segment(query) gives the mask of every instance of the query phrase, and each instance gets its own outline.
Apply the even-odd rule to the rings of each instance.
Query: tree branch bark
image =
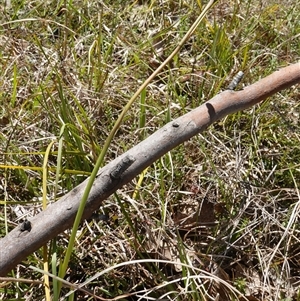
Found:
[[[211,124],[229,114],[246,109],[267,98],[277,92],[300,82],[300,62],[284,68],[237,92],[227,90],[217,95],[199,107],[167,124],[152,135],[119,157],[112,161],[100,170],[95,181],[87,202],[83,216],[84,219],[90,217],[94,211],[98,209],[102,201],[108,197],[118,189],[130,181],[147,167],[159,158],[180,144],[206,129]],[[24,230],[20,225],[0,240],[0,276],[4,276],[30,254],[38,249],[60,233],[71,227],[76,215],[87,181],[87,179],[58,201],[52,204],[44,211],[31,218],[31,232]]]

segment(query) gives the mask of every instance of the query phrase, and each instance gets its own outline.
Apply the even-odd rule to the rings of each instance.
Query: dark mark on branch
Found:
[[[31,224],[31,222],[26,219],[24,221],[20,226],[20,231],[22,232],[26,231],[30,232],[32,227]]]
[[[124,158],[114,167],[112,172],[110,173],[110,177],[113,179],[120,179],[123,173],[135,162],[135,158],[133,156],[129,156],[129,155]]]

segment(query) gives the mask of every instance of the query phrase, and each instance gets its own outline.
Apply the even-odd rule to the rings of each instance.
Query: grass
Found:
[[[76,232],[75,242],[71,246],[70,260],[66,260],[66,251],[72,231],[67,231],[30,256],[10,273],[10,280],[1,282],[0,295],[3,300],[24,300],[29,294],[33,300],[90,300],[93,294],[105,299],[134,300],[236,300],[299,300],[299,194],[298,185],[300,176],[299,155],[299,88],[294,87],[270,97],[267,101],[248,110],[227,117],[211,126],[208,130],[166,154],[131,183],[105,201],[91,220],[85,221]],[[24,219],[42,210],[43,204],[54,202],[90,175],[122,111],[139,87],[176,47],[203,9],[199,1],[182,2],[178,1],[107,1],[103,3],[92,1],[12,1],[1,7],[0,28],[0,84],[1,167],[0,218],[2,237]],[[246,74],[238,89],[250,84],[282,67],[299,60],[299,41],[300,27],[296,0],[276,1],[249,0],[246,4],[236,0],[226,1],[219,0],[172,61],[163,69],[130,107],[103,157],[103,165],[141,141],[167,122],[193,109],[225,88],[240,69]],[[84,284],[89,293],[79,290],[67,297],[73,284]],[[49,270],[49,289],[40,283]],[[60,266],[65,261],[66,275]],[[12,278],[29,280],[16,282]]]

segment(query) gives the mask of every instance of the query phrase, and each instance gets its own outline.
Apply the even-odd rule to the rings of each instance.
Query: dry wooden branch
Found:
[[[94,211],[98,209],[102,201],[131,180],[156,160],[175,147],[197,134],[203,131],[214,122],[232,113],[243,110],[252,106],[277,92],[300,82],[300,62],[277,71],[243,90],[236,92],[227,90],[217,95],[199,107],[190,112],[167,124],[152,135],[101,169],[98,174],[88,199],[83,218],[89,218]],[[23,230],[19,225],[6,236],[0,240],[0,276],[4,276],[31,253],[35,251],[60,233],[72,226],[83,193],[87,182],[86,180],[48,208],[31,219],[31,231]]]

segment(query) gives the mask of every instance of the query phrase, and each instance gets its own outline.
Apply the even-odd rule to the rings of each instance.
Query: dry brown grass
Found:
[[[93,219],[82,224],[66,278],[71,283],[82,283],[99,272],[121,263],[128,263],[106,272],[85,286],[106,299],[129,294],[121,300],[156,300],[162,297],[166,300],[293,300],[299,300],[299,170],[299,87],[294,87],[245,112],[230,116],[217,123],[204,133],[178,147],[146,170],[143,178],[136,180],[105,202]],[[139,1],[135,2],[109,1],[76,1],[64,7],[52,1],[11,1],[11,7],[2,7],[0,21],[1,110],[0,117],[1,136],[0,219],[2,236],[23,218],[41,210],[41,170],[32,168],[41,166],[45,149],[53,139],[64,138],[62,166],[64,171],[56,180],[57,153],[53,152],[49,162],[48,201],[52,202],[81,182],[92,169],[103,144],[120,112],[134,91],[173,49],[200,12],[199,1]],[[178,56],[146,90],[146,123],[140,124],[141,104],[135,103],[127,115],[107,154],[107,162],[122,153],[169,120],[189,111],[225,88],[235,73],[241,69],[245,72],[244,85],[252,83],[282,66],[299,60],[299,15],[297,1],[249,1],[219,1]],[[0,294],[3,300],[20,299],[42,300],[45,296],[43,288],[38,285],[3,283]],[[41,275],[29,269],[29,265],[39,266],[41,255],[39,250],[13,271],[10,276],[41,280]],[[55,254],[61,261],[70,235],[66,232],[49,244],[49,258]],[[76,300],[88,300],[87,296],[78,291]],[[12,166],[26,166],[30,169],[13,169]],[[144,259],[152,259],[152,263],[134,261]],[[18,204],[23,213],[15,210]],[[168,260],[168,264],[157,260]],[[56,142],[54,151],[59,150]]]

